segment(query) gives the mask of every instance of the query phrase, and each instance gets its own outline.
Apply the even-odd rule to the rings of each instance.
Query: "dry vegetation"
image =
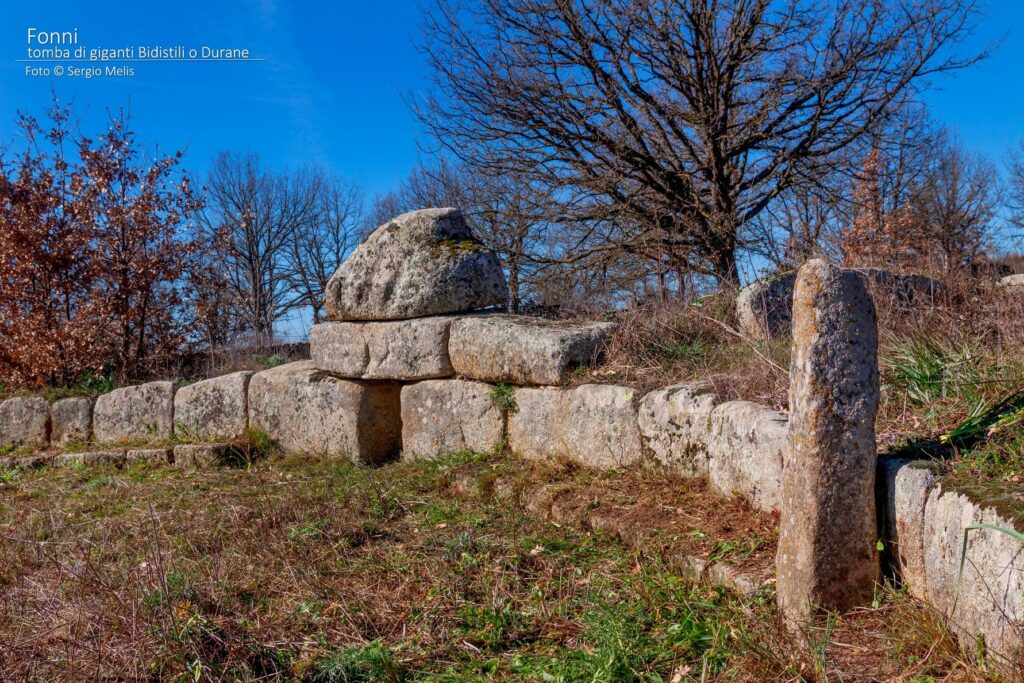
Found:
[[[303,457],[275,457],[247,468],[188,472],[137,465],[125,470],[95,469],[6,472],[0,490],[0,655],[7,678],[42,680],[87,679],[385,681],[547,680],[552,681],[985,680],[926,609],[895,589],[880,590],[878,605],[832,621],[803,646],[780,635],[770,588],[747,599],[686,581],[656,558],[632,552],[605,535],[532,520],[520,507],[492,499],[487,483],[501,475],[542,481],[573,476],[586,486],[611,486],[618,477],[625,490],[657,488],[661,474],[593,475],[554,470],[524,471],[521,463],[498,456],[462,455],[435,462],[400,463],[378,470]]]

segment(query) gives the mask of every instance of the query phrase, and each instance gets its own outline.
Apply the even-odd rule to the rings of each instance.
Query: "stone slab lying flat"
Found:
[[[173,463],[176,467],[193,468],[210,467],[228,463],[232,459],[233,451],[231,444],[225,443],[212,443],[210,444],[185,444],[176,446],[173,450]]]
[[[640,461],[643,454],[641,437],[637,424],[637,400],[633,389],[614,385],[587,384],[571,389],[554,389],[522,388],[515,390],[516,409],[508,415],[508,436],[510,449],[527,458],[555,460],[565,458],[583,465],[605,469],[623,467]]]
[[[565,382],[577,367],[591,363],[616,327],[615,323],[576,323],[555,321],[512,315],[489,315],[459,319],[453,324],[448,349],[452,365],[459,374],[476,380],[524,385],[557,385]]]
[[[97,443],[112,443],[134,440],[156,440],[169,438],[173,432],[173,420],[175,384],[169,381],[159,381],[118,389],[98,397],[93,410],[93,437]]]
[[[92,400],[86,397],[72,397],[59,400],[53,403],[50,408],[51,418],[51,442],[56,445],[63,446],[73,442],[84,443],[89,441],[91,437],[93,406]]]
[[[66,453],[54,456],[51,464],[56,467],[81,465],[82,466],[112,465],[119,467],[123,466],[125,462],[125,450],[121,449]]]
[[[471,234],[460,211],[453,208],[429,208],[403,214],[378,227],[358,246],[327,282],[325,297],[325,307],[330,320],[393,320],[469,311],[504,304],[508,296],[507,284],[498,257]]]
[[[344,457],[360,463],[376,464],[398,456],[401,440],[400,384],[390,382],[373,382],[340,379],[318,370],[311,361],[300,361],[257,373],[249,380],[249,426],[266,432],[283,450],[332,457]]]
[[[448,352],[450,326],[459,318],[452,316],[434,316],[407,320],[376,322],[330,322],[314,325],[310,335],[310,352],[312,360],[317,367],[342,377],[353,378],[412,381],[426,379],[452,377],[454,373]]]
[[[179,388],[174,399],[174,413],[175,429],[187,436],[206,440],[229,439],[241,436],[248,425],[248,388],[253,372],[241,371],[201,381]]]
[[[50,418],[49,405],[45,398],[37,397],[14,397],[0,402],[0,446],[26,446],[45,447],[48,442]]]
[[[173,462],[173,450],[170,448],[152,448],[148,449],[127,449],[125,453],[125,463],[144,462],[156,465],[165,465]]]
[[[416,458],[433,458],[466,450],[482,452],[490,450],[500,444],[504,436],[504,416],[492,396],[493,387],[484,383],[452,379],[448,380],[428,380],[404,386],[401,391],[401,420],[403,457]]]

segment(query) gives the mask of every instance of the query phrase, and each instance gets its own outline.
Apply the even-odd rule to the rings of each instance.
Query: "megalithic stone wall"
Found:
[[[803,626],[817,609],[840,611],[871,602],[879,569],[875,507],[876,444],[874,426],[879,396],[876,313],[863,274],[838,268],[822,260],[810,260],[798,272],[793,301],[793,345],[790,369],[790,411],[788,445],[783,458],[780,536],[777,558],[777,600],[788,626]]]

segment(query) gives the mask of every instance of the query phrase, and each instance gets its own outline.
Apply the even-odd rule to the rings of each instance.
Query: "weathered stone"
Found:
[[[155,440],[169,438],[173,432],[173,420],[175,383],[168,381],[161,381],[121,388],[98,397],[93,410],[93,430],[95,442],[110,443],[134,440]]]
[[[879,396],[876,311],[862,274],[838,268],[821,260],[810,260],[798,272],[794,296],[793,347],[790,369],[790,410],[788,445],[784,458],[780,535],[777,557],[777,599],[788,625],[802,626],[819,609],[840,611],[871,602],[879,569],[876,545],[875,486],[876,450],[874,424]]]
[[[125,464],[125,450],[120,449],[96,451],[65,453],[55,456],[52,462],[54,467],[75,466],[94,466],[105,465],[121,467]]]
[[[572,458],[567,438],[570,415],[571,390],[552,388],[517,388],[515,392],[516,410],[508,414],[508,443],[511,450],[518,455],[530,459],[555,461]]]
[[[911,594],[926,601],[925,559],[924,554],[925,540],[924,525],[926,504],[930,491],[936,480],[936,475],[931,464],[904,460],[891,460],[880,464],[879,471],[884,478],[881,483],[885,501],[884,529],[886,538],[890,541],[891,560]]]
[[[218,466],[232,462],[237,454],[231,444],[225,443],[208,443],[206,444],[186,444],[175,446],[173,453],[173,463],[176,467],[187,468],[198,468]]]
[[[20,446],[45,447],[48,443],[50,419],[49,404],[43,397],[14,397],[0,402],[0,446]]]
[[[644,445],[652,457],[668,469],[688,477],[707,477],[709,470],[709,457],[707,444],[710,428],[710,415],[717,402],[710,383],[702,382],[691,382],[658,389],[645,395],[640,403],[638,415],[638,425],[644,441]]]
[[[428,380],[402,387],[401,395],[402,448],[404,457],[419,458],[432,458],[466,450],[481,452],[490,450],[500,444],[504,435],[504,416],[492,396],[493,387],[483,383],[461,380]]]
[[[765,277],[752,283],[740,291],[736,300],[736,312],[741,331],[751,338],[759,340],[771,339],[789,334],[792,326],[794,284],[797,276],[795,271]],[[910,305],[917,301],[929,301],[942,292],[944,287],[940,281],[921,275],[896,273],[880,268],[862,268],[855,270],[864,275],[870,288],[876,295],[893,299],[897,304]]]
[[[999,285],[1003,287],[1014,291],[1015,292],[1024,291],[1024,274],[1012,274],[1000,278]]]
[[[431,208],[402,214],[374,230],[340,267],[327,284],[325,302],[328,317],[333,320],[391,320],[461,312],[504,304],[508,295],[506,282],[497,256],[472,236],[460,211],[452,208]]]
[[[252,428],[264,431],[285,451],[302,452],[318,455],[350,458],[354,462],[373,464],[390,460],[399,453],[401,430],[399,396],[400,387],[397,383],[343,380],[318,370],[311,361],[300,361],[257,373],[251,378],[249,386],[249,423]]]
[[[148,449],[128,449],[125,453],[125,460],[127,463],[140,462],[144,462],[156,465],[165,465],[173,462],[173,450],[170,448],[152,448]]]
[[[201,381],[179,388],[174,398],[174,416],[176,433],[196,439],[210,440],[235,438],[243,434],[248,425],[248,388],[253,372],[241,371]]]
[[[712,487],[725,495],[739,495],[751,502],[754,507],[766,511],[778,510],[782,502],[782,477],[784,454],[787,448],[787,417],[756,403],[745,401],[731,401],[715,406],[708,419],[709,431],[707,438],[708,464],[708,477]]]
[[[553,321],[512,315],[493,315],[461,318],[452,325],[449,353],[455,370],[461,375],[483,381],[533,385],[554,385],[566,382],[576,367],[591,363],[616,327],[615,323],[577,323]]]
[[[994,508],[981,506],[962,493],[935,485],[928,495],[924,517],[924,559],[928,601],[946,617],[966,648],[972,652],[979,636],[984,638],[985,647],[991,658],[1007,669],[1024,664],[1024,543],[996,529],[970,527],[983,524],[1021,531],[1012,521],[1001,516]],[[965,530],[967,534],[966,549],[964,545]],[[961,562],[963,567],[962,579],[960,575]]]
[[[433,316],[419,319],[378,322],[331,322],[314,325],[310,335],[310,351],[313,362],[319,368],[344,377],[371,379],[415,380],[450,377],[454,375],[448,349],[450,327],[457,316]]]
[[[637,423],[637,398],[634,390],[627,387],[611,385],[587,384],[575,388],[572,393],[566,438],[572,457],[579,463],[587,466],[610,469],[627,466],[639,462],[643,454],[641,435]]]
[[[86,397],[72,397],[59,400],[53,403],[50,408],[51,418],[51,442],[56,445],[64,446],[73,443],[84,443],[89,441],[91,437],[93,406],[92,400]]]

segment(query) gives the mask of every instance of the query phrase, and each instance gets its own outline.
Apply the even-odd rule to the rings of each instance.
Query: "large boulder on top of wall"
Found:
[[[756,340],[768,340],[790,334],[792,328],[793,294],[797,271],[791,271],[761,278],[741,289],[736,299],[736,312],[741,332]],[[917,274],[897,273],[881,268],[869,267],[853,269],[865,276],[869,287],[875,296],[889,298],[902,305],[908,305],[918,302],[929,302],[943,291],[944,285],[938,280]]]
[[[493,386],[484,383],[454,379],[424,381],[404,386],[401,391],[401,421],[403,458],[429,459],[468,450],[479,452],[489,451],[499,445],[504,437],[505,416],[493,394]]]
[[[174,399],[174,416],[176,428],[183,436],[208,440],[223,438],[231,439],[242,435],[248,425],[248,385],[254,373],[250,371],[241,371],[204,380],[179,388]]]
[[[314,325],[310,335],[310,356],[317,367],[343,377],[410,381],[450,377],[455,374],[449,358],[449,334],[451,326],[460,317],[454,316],[432,316],[407,320],[372,322],[328,322]]]
[[[589,322],[581,323],[548,320],[512,315],[489,315],[459,319],[452,326],[449,349],[452,365],[459,374],[477,380],[525,385],[556,385],[565,382],[577,367],[589,364],[595,360],[602,347],[616,327],[614,323]]]
[[[100,443],[112,443],[137,440],[157,440],[170,438],[173,432],[173,420],[175,383],[170,381],[161,381],[120,388],[98,397],[93,410],[93,424],[94,440]]]
[[[250,427],[264,431],[282,450],[331,457],[343,457],[359,463],[374,464],[397,458],[401,442],[400,384],[392,382],[371,382],[341,379],[317,369],[311,361],[299,361],[256,373],[249,381],[248,403]]]
[[[50,406],[51,420],[51,442],[62,446],[75,442],[84,443],[89,441],[91,436],[93,406],[92,399],[85,397],[71,397],[56,401]]]
[[[43,447],[47,445],[50,420],[49,405],[43,397],[14,397],[0,402],[0,446],[22,446]]]
[[[354,251],[329,280],[326,288],[325,305],[330,320],[393,320],[461,312],[505,304],[508,297],[507,284],[497,256],[472,235],[460,211],[453,208],[429,208],[402,214],[374,230]]]

